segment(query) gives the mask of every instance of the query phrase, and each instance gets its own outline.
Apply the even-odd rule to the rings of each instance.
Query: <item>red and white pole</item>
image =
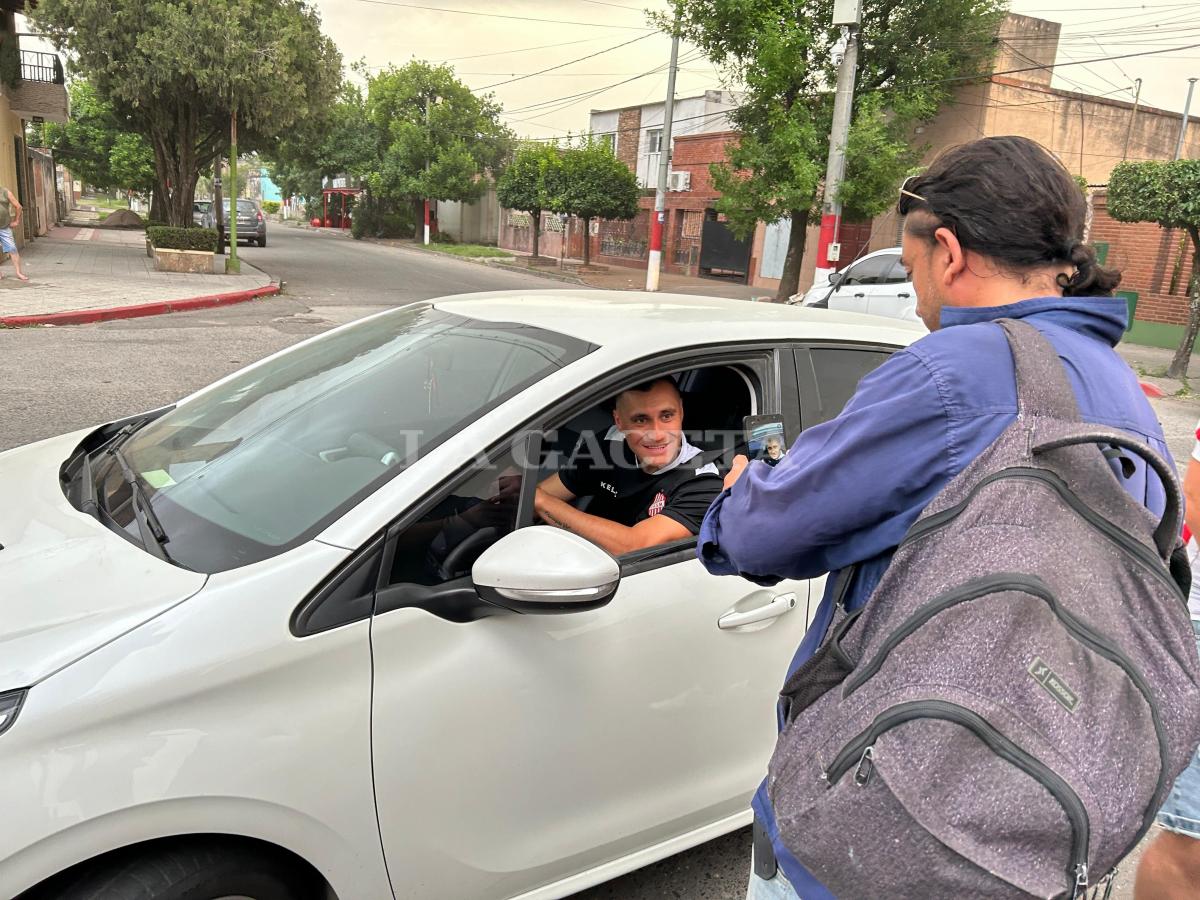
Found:
[[[826,283],[829,275],[837,269],[840,258],[840,229],[842,206],[837,197],[845,172],[845,152],[850,128],[858,49],[858,25],[861,15],[859,0],[839,0],[835,4],[832,25],[842,26],[845,47],[838,73],[830,140],[830,148],[824,185],[824,195],[814,282],[818,285]]]
[[[660,150],[659,166],[657,176],[655,211],[651,221],[650,246],[645,291],[658,291],[662,260],[663,234],[665,219],[665,198],[670,164],[676,75],[678,56],[678,15],[673,31]]]
[[[424,201],[424,229],[423,242],[426,246],[430,244],[430,204],[427,198]]]

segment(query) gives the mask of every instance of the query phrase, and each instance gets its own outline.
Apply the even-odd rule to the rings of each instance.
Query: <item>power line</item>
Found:
[[[637,26],[602,23],[585,22],[574,20],[561,20],[457,9],[423,5],[395,0],[357,0],[357,2],[422,10],[440,13],[465,15],[544,23],[570,25],[580,27],[591,27],[630,30],[645,30],[645,26]]]
[[[597,36],[592,38],[542,45],[513,50],[499,51],[444,59],[440,62],[449,62],[512,54],[580,44],[605,39],[606,36]]]
[[[503,81],[483,86],[478,90],[485,90],[555,71],[622,48],[644,40],[657,34],[657,32],[651,32],[624,42],[578,58],[528,74],[516,76]]]

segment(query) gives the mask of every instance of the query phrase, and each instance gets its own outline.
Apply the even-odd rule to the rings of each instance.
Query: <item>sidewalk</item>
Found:
[[[141,230],[106,229],[63,225],[28,245],[20,252],[23,269],[31,281],[20,282],[7,262],[0,270],[0,324],[8,326],[39,324],[63,324],[156,314],[169,311],[238,302],[279,291],[267,274],[243,262],[240,276],[163,273],[154,270],[154,261],[145,254],[145,236]],[[224,257],[217,256],[217,265],[223,265]]]

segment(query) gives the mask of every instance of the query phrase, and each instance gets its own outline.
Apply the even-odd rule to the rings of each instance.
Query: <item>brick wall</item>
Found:
[[[1090,237],[1092,243],[1107,243],[1109,247],[1106,264],[1122,272],[1121,290],[1135,291],[1139,295],[1135,318],[1140,321],[1170,325],[1186,325],[1188,316],[1187,292],[1191,269],[1192,253],[1191,243],[1184,231],[1163,229],[1151,223],[1120,223],[1107,214],[1106,194],[1099,192],[1094,196],[1094,211]],[[1181,241],[1183,245],[1183,267],[1174,292],[1170,291],[1172,275],[1179,261]]]
[[[641,107],[635,107],[621,110],[618,117],[618,128],[616,138],[616,155],[618,159],[626,164],[632,171],[636,171],[641,138]]]

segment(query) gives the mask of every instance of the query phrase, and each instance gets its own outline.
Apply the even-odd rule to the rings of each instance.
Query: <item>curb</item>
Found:
[[[212,295],[126,306],[23,316],[0,316],[0,326],[15,328],[40,325],[64,325],[87,324],[111,320],[143,317],[222,306],[245,302],[279,293],[281,289],[279,283],[271,283],[257,288]]]
[[[602,290],[577,277],[549,271],[540,270],[534,267],[528,267],[513,265],[502,262],[485,262],[484,264],[493,268],[502,269],[523,274],[528,274],[547,279]]]

